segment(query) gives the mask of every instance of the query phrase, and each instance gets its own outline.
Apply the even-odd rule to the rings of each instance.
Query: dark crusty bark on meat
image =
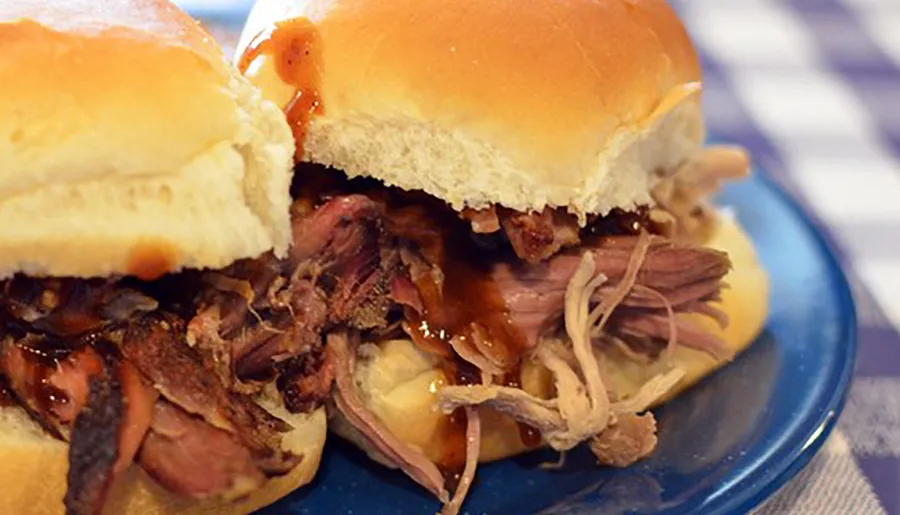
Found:
[[[361,194],[333,198],[314,209],[301,209],[295,205],[293,220],[295,243],[287,260],[279,261],[270,256],[239,263],[222,271],[208,274],[206,280],[209,287],[201,298],[201,306],[188,331],[208,363],[226,364],[230,370],[222,373],[243,382],[267,374],[276,374],[278,387],[291,411],[305,411],[319,406],[329,397],[331,387],[330,368],[323,359],[321,335],[330,327],[347,326],[362,329],[382,327],[387,323],[390,285],[399,268],[398,253],[384,241],[387,236],[382,230],[379,205]]]
[[[548,207],[538,213],[525,213],[504,209],[500,209],[500,223],[516,254],[522,259],[530,263],[538,263],[554,255],[562,248],[577,244],[580,240],[578,224],[574,217]]]
[[[154,314],[143,317],[115,336],[119,341],[123,356],[169,401],[189,413],[197,416],[213,427],[232,433],[252,454],[259,468],[270,475],[285,474],[298,463],[299,458],[281,450],[281,434],[291,429],[287,424],[271,415],[249,397],[229,392],[212,371],[203,367],[200,358],[185,342],[183,322],[175,317]]]
[[[325,352],[324,348],[320,348],[282,362],[278,365],[279,375],[277,382],[277,386],[282,395],[286,408],[292,412],[308,412],[322,405],[324,399],[330,398],[331,391],[334,378],[334,363],[331,354]]]
[[[35,331],[61,336],[79,335],[98,329],[107,323],[127,320],[137,313],[157,309],[157,302],[133,289],[121,287],[107,280],[61,279],[57,278],[39,279],[23,276],[17,276],[2,283],[0,290],[0,306],[12,317],[28,325]]]
[[[69,447],[69,467],[67,475],[68,487],[64,501],[67,515],[87,515],[99,513],[108,490],[112,483],[114,466],[119,457],[118,442],[125,409],[121,383],[114,370],[111,374],[94,377],[90,380],[90,391],[86,405],[80,410],[73,427],[71,443]]]
[[[104,371],[89,378],[89,393],[84,405],[78,412],[73,424],[68,455],[69,467],[67,475],[68,487],[64,501],[67,514],[74,515],[99,513],[115,477],[123,472],[132,461],[149,427],[151,414],[146,408],[152,405],[151,396],[137,390],[143,388],[132,381],[140,381],[127,366],[106,355]]]
[[[69,513],[99,513],[109,484],[132,463],[140,450],[140,462],[153,467],[153,475],[175,492],[206,497],[243,495],[266,478],[287,473],[303,458],[283,452],[280,434],[290,428],[256,404],[250,397],[228,390],[212,369],[205,368],[199,356],[187,345],[183,318],[159,310],[156,302],[140,292],[101,281],[74,282],[22,278],[2,285],[10,295],[0,306],[6,335],[0,342],[0,373],[17,403],[54,436],[69,441],[71,463],[66,504]],[[196,478],[188,475],[186,464],[219,476],[207,478],[204,488],[195,487]],[[104,303],[115,303],[116,309],[104,309],[99,308]],[[239,466],[239,457],[247,457],[247,467]],[[183,410],[181,406],[194,410],[196,417]],[[169,414],[176,414],[158,421],[159,414]],[[24,305],[28,302],[36,303],[33,310]],[[173,445],[170,436],[178,435]]]

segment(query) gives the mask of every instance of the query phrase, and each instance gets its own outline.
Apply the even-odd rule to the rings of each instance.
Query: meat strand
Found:
[[[474,481],[479,458],[481,443],[481,428],[480,415],[477,407],[469,407],[465,409],[466,417],[466,459],[464,469],[452,498],[443,508],[442,515],[457,515],[461,508]]]
[[[614,334],[640,335],[663,340],[669,338],[667,310],[670,305],[676,313],[699,312],[720,318],[704,304],[707,300],[714,299],[721,288],[723,278],[730,268],[730,261],[723,253],[687,244],[676,244],[659,237],[651,237],[650,246],[636,278],[637,282],[623,300],[617,313],[624,313],[621,318],[613,317],[608,328]],[[527,335],[530,345],[536,345],[539,337],[556,327],[562,315],[566,285],[578,266],[579,256],[562,253],[540,266],[502,263],[494,266],[492,275],[504,298],[514,324]],[[599,272],[610,280],[594,293],[594,300],[599,302],[611,295],[615,285],[622,279],[638,239],[630,237],[603,238],[586,249],[593,254]],[[679,321],[679,344],[706,351],[716,356],[722,356],[723,344],[713,335],[686,328],[687,322]],[[665,331],[660,330],[656,320],[666,320]]]
[[[620,468],[629,466],[651,454],[657,444],[656,423],[652,413],[647,413],[640,415],[629,413],[619,415],[615,422],[590,440],[590,449],[601,464]]]
[[[354,379],[355,357],[355,348],[351,346],[350,337],[344,333],[330,333],[327,338],[327,350],[332,353],[335,366],[335,387],[334,398],[337,408],[374,449],[395,464],[411,478],[438,497],[443,503],[449,500],[443,476],[434,463],[391,433],[365,405],[361,399]]]

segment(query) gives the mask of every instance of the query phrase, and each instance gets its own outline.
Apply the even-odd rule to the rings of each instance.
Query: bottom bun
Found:
[[[433,461],[440,462],[445,455],[444,442],[449,431],[455,431],[447,417],[437,409],[435,392],[447,382],[435,358],[420,351],[408,340],[393,340],[377,345],[366,345],[361,348],[356,373],[356,379],[366,405],[396,436],[422,452]],[[714,305],[730,316],[730,323],[724,331],[711,319],[697,315],[684,315],[721,337],[736,355],[752,343],[764,325],[768,309],[768,276],[759,263],[752,243],[733,219],[723,215],[716,229],[704,246],[728,252],[734,268],[723,280],[730,286],[722,291],[722,300]],[[686,347],[678,347],[670,363],[639,364],[615,353],[608,353],[606,370],[611,389],[621,397],[627,397],[637,392],[641,385],[673,365],[686,371],[683,379],[655,404],[665,402],[727,363]],[[493,461],[522,453],[530,449],[522,441],[517,422],[488,408],[481,408],[482,439],[480,453],[480,461]],[[522,386],[527,392],[542,398],[553,396],[553,378],[546,369],[525,359],[522,369]],[[337,421],[330,426],[337,434],[359,445],[362,440],[355,435],[350,425]]]
[[[265,406],[275,415],[290,423],[295,428],[284,436],[283,448],[304,458],[290,474],[272,479],[248,497],[236,502],[198,501],[178,497],[160,487],[137,466],[132,466],[113,486],[103,511],[108,514],[151,515],[244,515],[275,502],[297,488],[311,481],[318,467],[326,437],[326,418],[323,408],[309,414],[296,415],[287,413],[284,409]],[[65,513],[63,501],[67,485],[66,476],[68,468],[67,444],[49,436],[19,408],[3,407],[0,411],[0,481],[4,491],[0,497],[0,514],[55,515]]]

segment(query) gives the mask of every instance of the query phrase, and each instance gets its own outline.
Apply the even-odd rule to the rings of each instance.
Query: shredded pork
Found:
[[[474,481],[478,462],[481,443],[481,425],[479,411],[477,407],[467,407],[465,411],[467,419],[466,436],[466,459],[464,469],[452,498],[444,507],[442,511],[442,515],[457,515]]]
[[[645,455],[645,447],[655,445],[655,440],[641,439],[640,452],[622,446],[622,454],[611,456],[604,454],[610,447],[602,445],[613,436],[617,437],[619,420],[645,410],[682,378],[683,370],[672,370],[651,380],[634,397],[613,402],[601,375],[602,354],[594,352],[593,340],[599,336],[616,308],[628,295],[634,285],[650,244],[649,236],[643,235],[633,253],[622,279],[603,300],[591,309],[591,297],[607,280],[606,275],[598,274],[593,254],[585,252],[578,268],[570,280],[565,299],[565,327],[569,342],[567,347],[559,342],[545,341],[535,350],[538,360],[551,371],[556,382],[557,398],[550,400],[539,399],[521,390],[502,386],[447,386],[438,393],[440,408],[447,412],[462,406],[486,405],[539,429],[546,442],[555,450],[566,451],[586,440],[593,439],[604,452],[596,454],[603,461],[612,464],[631,462]],[[572,366],[569,352],[574,355],[576,366]]]
[[[709,200],[710,196],[719,191],[723,182],[742,179],[748,176],[750,169],[749,157],[746,151],[737,147],[721,145],[706,148],[684,164],[671,176],[661,181],[651,193],[657,206],[650,215],[667,237],[683,241],[703,241],[710,233],[716,222],[716,212]]]

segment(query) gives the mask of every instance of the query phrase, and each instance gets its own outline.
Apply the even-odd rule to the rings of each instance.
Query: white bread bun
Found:
[[[284,436],[283,447],[303,457],[302,461],[289,475],[272,479],[244,500],[228,503],[212,501],[198,502],[177,497],[161,488],[135,464],[114,484],[104,508],[104,514],[153,515],[244,515],[271,504],[312,479],[318,467],[326,437],[326,417],[323,408],[306,415],[292,415],[281,409],[269,409],[272,413],[291,424],[295,429]],[[56,515],[64,513],[63,498],[67,488],[66,476],[68,468],[68,445],[49,436],[20,409],[7,407],[0,409],[0,482],[3,486],[3,493],[0,497],[0,514]]]
[[[61,0],[18,0],[0,2],[0,194],[0,278],[16,273],[80,277],[130,274],[149,279],[185,267],[220,268],[240,258],[255,256],[273,248],[283,254],[290,242],[288,205],[294,144],[282,113],[231,67],[219,48],[198,24],[165,0]]]
[[[313,35],[297,31],[296,48],[311,44],[308,54],[292,54],[296,61],[308,60],[306,76],[315,78],[322,111],[308,126],[303,159],[341,169],[351,176],[371,176],[407,190],[424,190],[459,209],[496,203],[520,211],[562,206],[579,215],[648,203],[655,172],[672,170],[700,147],[704,134],[698,94],[701,75],[697,57],[685,30],[665,0],[530,0],[526,2],[459,0],[450,6],[442,0],[260,0],[252,12],[238,48],[238,57],[256,37],[283,20],[303,20]],[[277,74],[277,49],[252,61],[246,73],[270,98],[284,108],[296,94],[296,88]]]
[[[434,358],[418,350],[409,340],[385,342],[378,347],[368,346],[357,362],[356,379],[366,404],[393,433],[437,462],[444,454],[444,437],[448,419],[437,409],[435,392],[447,381]],[[735,221],[723,216],[706,246],[727,251],[735,268],[723,279],[731,287],[722,291],[722,301],[715,305],[730,316],[731,322],[724,331],[712,320],[696,315],[678,315],[690,317],[721,337],[736,354],[748,347],[760,332],[766,320],[768,301],[768,277],[757,260],[752,243]],[[500,459],[527,451],[514,420],[487,408],[481,408],[482,439],[480,459],[485,462]],[[654,365],[639,364],[609,353],[606,370],[612,390],[621,396],[630,396],[652,377],[665,371],[666,364],[658,362]],[[657,403],[665,402],[727,363],[686,347],[678,347],[669,365],[681,368],[686,372],[681,381]],[[553,379],[548,370],[527,360],[523,365],[522,388],[530,393],[542,398],[550,398],[553,393]],[[338,423],[331,427],[340,435],[354,441],[354,435]]]

